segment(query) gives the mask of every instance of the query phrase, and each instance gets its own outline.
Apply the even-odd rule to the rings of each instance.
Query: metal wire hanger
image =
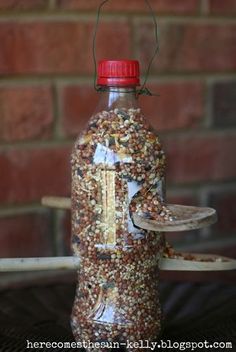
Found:
[[[159,52],[160,47],[159,49],[158,29],[157,20],[154,12],[149,0],[144,0],[149,10],[151,16],[153,20],[154,27],[155,43],[155,48],[152,56],[151,57],[147,67],[143,82],[140,88],[137,90],[136,94],[137,98],[140,95],[155,96],[159,96],[159,94],[152,93],[146,86],[149,76],[152,65],[155,58]],[[102,87],[98,85],[97,84],[97,62],[96,43],[98,28],[102,9],[105,4],[111,0],[103,0],[99,6],[97,12],[96,20],[95,24],[94,31],[92,46],[93,57],[94,67],[94,88],[97,92],[106,91],[107,89],[106,87]]]

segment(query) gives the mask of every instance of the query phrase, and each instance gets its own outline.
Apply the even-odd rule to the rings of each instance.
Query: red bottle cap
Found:
[[[98,68],[98,76],[97,83],[98,85],[115,86],[123,87],[124,86],[136,86],[140,85],[139,74],[140,74],[139,63],[137,60],[100,60]]]

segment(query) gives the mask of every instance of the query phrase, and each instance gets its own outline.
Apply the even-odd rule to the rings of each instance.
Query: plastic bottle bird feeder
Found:
[[[168,250],[164,235],[165,231],[181,231],[203,227],[216,222],[216,213],[214,209],[165,204],[165,156],[158,138],[146,120],[138,105],[136,88],[139,84],[139,63],[133,60],[104,60],[99,63],[98,85],[102,87],[101,100],[96,111],[76,141],[72,154],[72,248],[74,255],[80,259],[80,266],[77,289],[72,314],[71,325],[76,341],[90,341],[101,343],[117,342],[125,345],[127,341],[137,341],[142,340],[155,341],[161,332],[161,309],[159,299],[159,272],[163,257],[175,261],[176,269],[185,270],[188,264],[196,262],[204,263],[206,269],[209,261],[214,264],[215,259],[178,254]],[[49,205],[49,199],[43,202]]]

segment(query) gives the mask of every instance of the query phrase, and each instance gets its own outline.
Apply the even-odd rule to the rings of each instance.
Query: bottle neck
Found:
[[[105,91],[101,93],[101,97],[98,106],[99,110],[112,110],[116,108],[121,108],[119,109],[126,108],[126,109],[133,108],[138,108],[138,100],[136,94],[136,88],[134,87],[108,87]]]

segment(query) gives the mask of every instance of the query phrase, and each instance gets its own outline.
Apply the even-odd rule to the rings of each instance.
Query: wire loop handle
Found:
[[[150,4],[149,0],[144,0],[148,8],[154,24],[154,28],[155,42],[156,44],[154,52],[148,64],[148,66],[145,74],[144,81],[141,86],[141,88],[137,90],[137,96],[142,95],[153,96],[159,94],[154,94],[150,92],[146,85],[154,59],[159,52],[158,28],[156,17],[151,5]],[[97,80],[97,65],[96,44],[97,34],[100,17],[102,8],[109,0],[103,0],[99,6],[97,12],[97,16],[94,29],[93,41],[92,43],[94,67],[94,89],[99,92],[103,91],[107,91],[105,87],[98,86],[96,82]]]

